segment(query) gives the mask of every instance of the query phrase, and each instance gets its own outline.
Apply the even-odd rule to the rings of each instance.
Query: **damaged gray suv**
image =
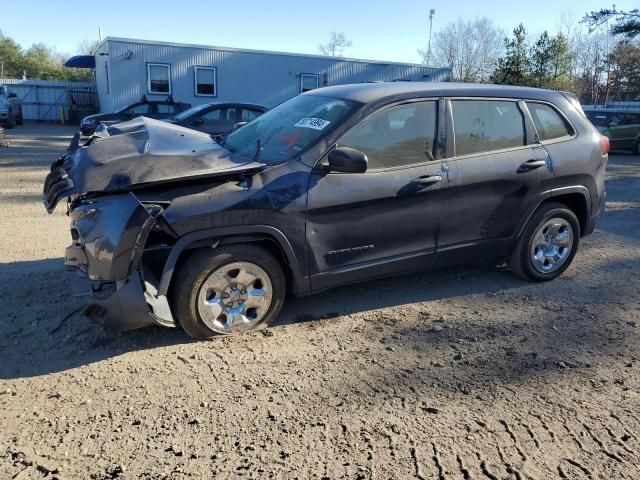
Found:
[[[65,263],[77,292],[91,295],[86,315],[121,330],[154,324],[182,328],[194,338],[254,330],[274,322],[289,291],[299,296],[362,280],[438,268],[483,257],[504,257],[518,276],[533,281],[552,280],[568,268],[577,251],[580,238],[591,233],[604,206],[604,176],[609,144],[588,121],[574,96],[565,93],[517,87],[444,83],[392,83],[347,85],[317,89],[291,99],[228,135],[220,145],[208,135],[144,117],[114,126],[80,146],[76,137],[65,156],[54,162],[44,185],[44,204],[50,213],[64,197],[71,220],[71,245],[66,249]]]

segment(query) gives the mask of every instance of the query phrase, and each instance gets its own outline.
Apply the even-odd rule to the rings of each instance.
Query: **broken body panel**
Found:
[[[590,233],[603,206],[605,155],[601,155],[599,139],[588,121],[570,107],[560,93],[529,89],[467,86],[367,85],[324,88],[298,97],[333,95],[356,105],[340,126],[325,131],[297,155],[281,162],[246,158],[217,145],[208,135],[143,117],[105,129],[83,146],[73,140],[68,155],[55,162],[45,183],[44,202],[50,213],[61,199],[68,196],[74,243],[67,249],[66,266],[84,275],[83,291],[95,294],[87,310],[89,316],[115,328],[131,329],[152,323],[175,326],[168,300],[173,274],[191,248],[213,248],[228,243],[266,242],[284,266],[294,294],[305,294],[365,279],[442,266],[489,254],[508,254],[521,230],[540,203],[554,196],[571,194],[585,201],[582,235]],[[351,174],[330,171],[319,163],[347,131],[377,110],[415,100],[439,102],[438,129],[433,158],[421,165]],[[487,154],[461,159],[455,157],[447,96],[494,98],[530,98],[557,103],[575,127],[574,138],[544,145],[536,141],[531,121],[526,124],[527,143],[518,150],[494,153],[495,161],[487,162]],[[515,171],[533,153],[548,160],[547,167],[522,176]],[[414,179],[437,174],[442,181],[434,187],[416,186]],[[511,199],[494,179],[497,170],[511,182]],[[291,135],[281,136],[283,144],[297,146]],[[306,117],[299,124],[323,128]],[[251,123],[237,131],[246,136],[251,130]],[[508,199],[517,207],[500,210]],[[275,114],[278,107],[259,118]]]

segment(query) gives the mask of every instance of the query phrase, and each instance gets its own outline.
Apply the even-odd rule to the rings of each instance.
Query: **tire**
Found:
[[[22,126],[24,122],[23,113],[21,108],[18,116],[16,120],[16,124],[20,126]]]
[[[275,320],[281,309],[286,295],[286,280],[282,267],[276,258],[263,248],[249,244],[241,244],[218,247],[214,250],[199,250],[187,257],[177,272],[170,295],[172,310],[179,324],[189,336],[195,339],[207,339],[219,334],[226,335],[243,332],[259,330],[268,326]]]
[[[539,207],[527,224],[517,241],[511,255],[510,264],[512,271],[518,276],[526,280],[539,282],[553,280],[562,274],[570,265],[579,247],[580,233],[580,226],[576,215],[563,204],[549,202]],[[557,231],[557,236],[553,233]]]
[[[11,111],[9,111],[7,121],[5,125],[6,130],[7,129],[13,129],[16,123],[15,117],[13,115]]]

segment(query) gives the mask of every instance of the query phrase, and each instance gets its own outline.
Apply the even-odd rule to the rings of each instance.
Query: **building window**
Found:
[[[148,83],[148,93],[153,94],[164,94],[171,95],[171,76],[170,65],[165,64],[147,63]]]
[[[210,96],[215,97],[217,94],[216,69],[215,67],[194,67],[195,96]]]
[[[319,74],[314,74],[302,73],[301,76],[301,93],[318,88],[319,86]]]

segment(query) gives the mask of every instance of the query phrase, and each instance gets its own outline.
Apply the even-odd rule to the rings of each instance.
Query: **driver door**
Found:
[[[307,261],[312,290],[319,290],[337,285],[374,277],[428,268],[432,263],[437,243],[440,218],[448,187],[447,166],[445,161],[434,157],[437,126],[438,101],[429,100],[396,105],[382,109],[364,119],[342,137],[336,146],[354,148],[367,154],[369,164],[366,173],[341,173],[329,171],[321,165],[315,169],[310,178],[306,229],[307,233]]]

